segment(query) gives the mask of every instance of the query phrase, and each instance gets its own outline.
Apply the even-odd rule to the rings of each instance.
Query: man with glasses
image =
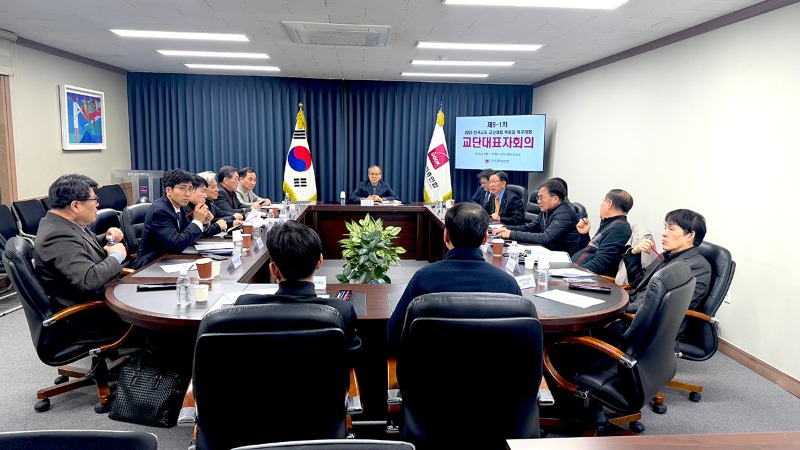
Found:
[[[579,243],[580,237],[576,227],[579,220],[576,213],[565,200],[566,196],[563,183],[553,180],[548,180],[538,190],[537,201],[541,211],[537,218],[531,222],[523,225],[505,227],[494,230],[494,236],[512,239],[522,243],[538,244],[551,250],[567,252],[570,256],[580,250]]]
[[[57,310],[81,303],[102,299],[107,286],[122,276],[122,263],[127,254],[123,242],[123,232],[118,228],[112,227],[103,235],[96,235],[86,227],[95,221],[98,207],[98,199],[95,193],[98,183],[86,176],[78,174],[61,175],[50,187],[48,194],[53,206],[40,221],[34,245],[34,260],[37,273]],[[111,310],[99,309],[87,323],[94,323],[96,318],[98,327],[106,326],[124,328],[124,324]]]
[[[180,253],[202,236],[205,224],[209,224],[212,215],[207,213],[208,209],[205,203],[198,204],[192,209],[187,207],[194,190],[194,175],[182,169],[175,169],[164,173],[162,180],[165,188],[165,195],[152,203],[146,215],[138,255],[134,264],[135,269],[141,268],[163,255]]]
[[[232,166],[222,166],[217,174],[217,184],[221,187],[218,198],[214,202],[221,210],[229,212],[242,214],[246,217],[251,210],[260,210],[260,203],[255,203],[249,206],[244,206],[237,196],[237,191],[240,179],[237,169]]]
[[[368,168],[368,181],[362,181],[356,189],[352,193],[350,197],[350,202],[357,203],[363,200],[372,200],[378,203],[385,201],[391,201],[398,200],[398,197],[387,182],[381,180],[382,176],[381,167],[374,165]]]
[[[477,178],[479,179],[480,185],[471,199],[471,201],[480,205],[486,209],[492,197],[492,194],[489,189],[489,176],[493,173],[492,169],[488,168],[478,172]]]
[[[489,176],[489,189],[493,196],[485,207],[493,222],[498,222],[509,225],[516,225],[524,223],[524,209],[522,199],[517,195],[507,189],[508,175],[503,171],[493,171]]]
[[[239,183],[236,192],[236,196],[243,207],[251,207],[256,203],[259,207],[268,206],[272,203],[268,198],[262,198],[256,195],[253,190],[257,181],[257,176],[254,168],[250,167],[244,167],[238,172],[239,176]]]

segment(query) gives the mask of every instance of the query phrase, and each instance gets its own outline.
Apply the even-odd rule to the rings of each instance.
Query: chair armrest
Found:
[[[122,268],[122,272],[123,276],[127,276],[135,272],[135,270],[131,268]]]
[[[544,369],[553,379],[560,388],[575,394],[582,398],[586,398],[586,392],[579,390],[579,386],[570,382],[561,375],[555,368],[550,358],[549,350],[553,345],[568,344],[575,344],[580,345],[594,349],[612,358],[621,364],[629,368],[633,367],[637,362],[635,359],[610,344],[598,339],[586,336],[569,336],[545,348],[543,357]]]
[[[98,300],[78,304],[68,307],[54,314],[43,321],[42,324],[45,327],[50,326],[62,319],[87,310],[103,307],[103,308],[107,307],[106,301]]]
[[[543,375],[540,384],[539,392],[538,397],[538,402],[540,406],[549,406],[555,403],[553,395],[550,389],[544,376]]]
[[[396,373],[396,368],[397,362],[396,358],[387,358],[387,372],[388,378],[387,389],[387,414],[388,418],[387,422],[386,431],[389,434],[396,434],[400,432],[400,423],[402,416],[401,412],[402,400],[402,396],[400,391]]]
[[[696,318],[702,320],[706,322],[712,323],[716,322],[716,319],[704,313],[698,311],[692,310],[687,310],[686,316],[689,317]]]
[[[363,409],[360,397],[360,390],[356,374],[355,369],[351,367],[350,372],[350,380],[349,391],[347,399],[347,414],[351,415],[362,414]]]
[[[195,426],[197,416],[195,400],[193,393],[193,380],[190,379],[187,390],[185,394],[180,412],[177,421],[177,425],[182,426]]]

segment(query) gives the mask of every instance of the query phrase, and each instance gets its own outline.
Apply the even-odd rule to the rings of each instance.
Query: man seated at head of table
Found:
[[[503,171],[494,171],[488,176],[489,185],[489,189],[492,195],[485,207],[493,222],[499,222],[508,225],[518,225],[524,223],[524,209],[522,199],[513,192],[507,189],[508,175]]]
[[[486,261],[480,248],[488,239],[489,216],[481,206],[471,202],[463,202],[457,204],[448,210],[445,216],[444,242],[448,249],[444,260],[431,264],[417,271],[407,285],[388,322],[387,335],[390,349],[396,349],[400,341],[407,309],[413,299],[423,294],[443,292],[491,292],[521,295],[521,291],[516,279],[504,270],[491,264]]]
[[[254,168],[250,167],[245,167],[238,171],[239,177],[239,184],[236,191],[236,195],[242,206],[246,208],[251,207],[255,204],[259,204],[259,207],[268,206],[272,203],[268,198],[262,198],[256,195],[253,190],[257,181],[257,175]]]
[[[235,221],[233,216],[224,217],[217,219],[214,214],[208,206],[207,199],[207,182],[202,176],[195,174],[192,182],[194,189],[187,206],[191,209],[194,209],[196,205],[202,204],[206,204],[207,208],[204,212],[209,217],[209,223],[205,226],[203,236],[213,236],[232,227]]]
[[[357,316],[355,310],[350,302],[334,298],[321,298],[317,296],[313,281],[314,272],[322,266],[323,261],[321,241],[317,233],[306,225],[293,221],[288,221],[272,228],[267,235],[266,244],[270,257],[269,270],[280,286],[274,295],[251,294],[239,296],[234,305],[245,305],[275,303],[308,303],[331,306],[341,314],[350,352],[351,356],[361,348],[361,341],[356,330]]]
[[[706,233],[706,223],[704,217],[700,214],[687,209],[677,209],[666,214],[664,221],[664,230],[662,234],[662,254],[643,270],[641,262],[641,253],[654,251],[654,243],[647,239],[643,239],[634,247],[629,249],[623,256],[629,282],[633,289],[628,292],[630,300],[628,307],[628,312],[635,312],[640,305],[639,297],[644,297],[644,293],[647,289],[650,279],[656,271],[675,261],[682,261],[689,265],[692,274],[696,279],[696,284],[690,305],[690,309],[695,309],[703,298],[708,288],[711,278],[711,268],[709,262],[699,252],[698,246],[701,244]]]
[[[368,168],[368,180],[362,181],[356,189],[350,194],[350,202],[354,203],[358,203],[362,200],[372,200],[378,203],[385,201],[393,201],[398,200],[398,196],[394,192],[389,184],[382,180],[382,172],[380,166],[374,165]]]
[[[193,181],[195,175],[181,169],[174,169],[164,173],[162,180],[165,188],[165,195],[153,202],[147,212],[137,257],[133,268],[140,269],[165,254],[178,254],[194,243],[202,235],[206,224],[210,223],[212,215],[205,213],[209,210],[204,203],[198,204],[192,210],[187,206],[194,191]]]
[[[98,183],[85,175],[71,174],[61,176],[50,186],[48,194],[53,206],[40,221],[35,240],[33,254],[37,274],[41,280],[46,291],[52,300],[55,311],[81,303],[103,299],[107,286],[122,276],[122,262],[128,254],[123,244],[123,234],[119,228],[112,227],[103,235],[96,235],[86,227],[95,222],[99,200],[95,193]],[[98,309],[87,314],[81,314],[90,329],[127,329],[127,325],[122,322],[116,314],[106,309]]]
[[[240,202],[236,192],[239,186],[239,175],[237,169],[232,166],[222,166],[218,172],[216,178],[220,189],[218,197],[215,201],[216,205],[222,210],[246,215],[252,210],[260,210],[260,203],[255,203],[250,206],[246,207]]]
[[[572,207],[564,201],[566,197],[562,183],[551,179],[547,181],[539,188],[537,197],[540,213],[537,218],[527,224],[505,227],[494,230],[493,235],[523,243],[537,244],[554,251],[566,251],[570,256],[580,250],[579,244],[580,238],[577,230],[578,218]]]
[[[572,261],[588,270],[597,274],[615,277],[619,269],[619,264],[626,249],[626,245],[632,234],[631,227],[627,220],[627,214],[633,205],[633,200],[629,193],[620,189],[612,189],[606,195],[600,205],[600,213],[601,223],[594,237],[590,241],[589,234],[591,224],[588,218],[580,219],[576,228],[580,235],[579,246],[583,248],[572,256]]]

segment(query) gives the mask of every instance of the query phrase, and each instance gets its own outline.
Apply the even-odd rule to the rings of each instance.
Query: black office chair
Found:
[[[4,251],[8,240],[19,234],[18,226],[12,215],[10,208],[6,205],[0,203],[0,252]],[[4,294],[12,290],[13,288],[8,277],[4,264],[0,261],[0,295]]]
[[[38,450],[42,449],[63,450],[78,450],[93,449],[104,450],[108,449],[121,450],[158,450],[158,440],[155,434],[141,431],[76,430],[38,430],[34,431],[0,432],[0,447],[4,450]]]
[[[531,194],[529,199],[526,205],[525,212],[525,222],[528,223],[536,219],[540,213],[540,209],[538,203],[538,191]]]
[[[137,203],[137,204],[126,206],[122,212],[121,227],[123,231],[126,246],[133,259],[138,250],[144,228],[144,223],[147,212],[151,204],[149,203]]]
[[[109,228],[114,227],[122,229],[122,226],[120,218],[120,213],[110,208],[105,208],[97,211],[97,216],[95,221],[88,228],[95,234],[105,234]]]
[[[627,432],[618,426],[628,422],[631,434],[645,431],[640,421],[642,407],[665,387],[675,374],[677,366],[674,351],[676,336],[694,291],[695,280],[688,265],[681,261],[675,261],[653,275],[640,308],[623,334],[615,337],[618,342],[609,343],[590,336],[572,336],[563,338],[547,347],[544,352],[545,372],[551,387],[555,386],[554,395],[560,390],[577,396],[578,414],[571,424],[596,433],[613,432]],[[542,419],[543,428],[568,425],[569,420]],[[560,399],[556,395],[556,405],[577,403],[567,395]]]
[[[128,205],[128,201],[123,188],[117,184],[113,184],[100,187],[95,190],[95,194],[99,200],[98,208],[101,209],[109,208],[121,213]]]
[[[402,403],[402,410],[389,426],[398,426],[403,439],[420,448],[457,448],[504,449],[506,439],[540,437],[538,398],[542,372],[542,329],[531,301],[520,296],[495,293],[437,293],[416,297],[408,307],[396,361],[396,381],[392,373],[393,361],[389,363],[390,373],[389,398],[390,414],[396,414],[397,404]]]
[[[260,450],[264,449],[279,450],[348,450],[352,449],[357,450],[415,450],[414,444],[399,441],[356,439],[327,439],[325,440],[313,440],[282,442],[238,447],[231,450]]]
[[[137,203],[151,203],[150,199],[146,196],[141,196],[137,201]]]
[[[583,218],[588,218],[588,213],[586,209],[581,203],[575,202],[570,202],[570,204],[575,212]]]
[[[523,210],[525,209],[528,201],[527,188],[519,185],[511,184],[507,184],[506,188],[515,194],[520,197],[523,205]]]
[[[718,321],[714,318],[717,312],[727,294],[735,272],[736,264],[728,250],[715,244],[705,241],[698,248],[700,253],[707,259],[711,266],[712,274],[707,294],[695,310],[688,310],[684,319],[685,325],[683,332],[679,334],[676,347],[676,355],[681,358],[693,361],[703,361],[712,357],[716,352],[719,345],[718,330]],[[689,391],[689,400],[696,402],[701,399],[702,385],[690,383],[678,380],[673,380],[668,383],[669,387]]]
[[[48,197],[44,197],[40,199],[40,200],[45,210],[49,211],[52,207],[53,201]]]
[[[197,407],[196,445],[198,450],[215,449],[229,449],[238,446],[303,439],[346,438],[346,400],[350,383],[350,369],[342,317],[335,308],[323,305],[295,303],[233,306],[214,311],[202,319],[196,339],[193,374],[193,392]],[[265,397],[257,399],[246,393],[252,386],[259,386]]]
[[[46,215],[46,211],[40,200],[36,199],[23,200],[12,202],[12,207],[14,214],[19,226],[20,233],[24,236],[34,239],[38,229],[39,221]]]
[[[3,262],[21,299],[33,343],[40,360],[50,366],[58,366],[59,377],[55,381],[55,385],[37,391],[39,401],[33,409],[40,412],[50,408],[50,397],[74,390],[83,386],[96,385],[99,401],[95,408],[97,413],[108,412],[110,408],[111,393],[108,384],[110,372],[126,361],[128,357],[121,357],[107,364],[106,359],[110,351],[116,350],[131,333],[133,326],[119,331],[108,326],[107,331],[87,329],[85,323],[78,325],[72,321],[99,308],[107,308],[105,301],[94,301],[80,304],[57,311],[52,306],[49,298],[36,274],[32,264],[33,252],[31,242],[17,235],[9,240],[2,256]],[[91,369],[65,365],[92,355]]]

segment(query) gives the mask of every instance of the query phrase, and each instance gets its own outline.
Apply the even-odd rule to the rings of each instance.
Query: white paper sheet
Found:
[[[573,278],[586,277],[590,277],[594,275],[593,273],[574,268],[563,268],[561,269],[550,269],[550,275],[554,277],[569,277]]]
[[[220,242],[216,243],[200,243],[194,244],[196,250],[200,251],[222,249],[233,249],[233,242]]]
[[[159,266],[166,272],[169,273],[179,273],[184,267],[188,271],[196,270],[195,262],[189,263],[174,264],[164,265]]]
[[[551,290],[541,293],[534,294],[537,296],[555,301],[561,303],[584,309],[596,305],[604,303],[604,301],[595,298],[560,290]]]
[[[203,314],[206,315],[212,311],[228,306],[233,305],[239,296],[247,294],[275,294],[279,287],[275,284],[273,287],[243,291],[229,292],[221,295],[217,301]]]

